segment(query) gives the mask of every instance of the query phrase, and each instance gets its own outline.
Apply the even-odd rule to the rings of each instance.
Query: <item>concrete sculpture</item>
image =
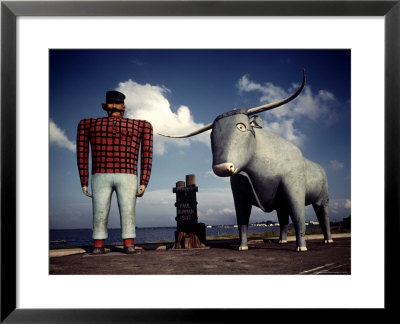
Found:
[[[79,122],[77,133],[77,162],[82,190],[86,196],[93,198],[93,232],[94,248],[92,254],[105,254],[104,242],[108,237],[107,227],[112,195],[115,190],[117,196],[121,222],[121,236],[124,241],[124,251],[128,254],[135,254],[134,240],[136,236],[135,220],[136,216],[136,197],[142,197],[149,182],[152,168],[153,142],[153,133],[152,126],[148,121],[124,118],[125,108],[124,100],[125,95],[117,91],[107,91],[106,96],[106,103],[102,105],[108,116],[100,118],[85,118]],[[92,194],[88,193],[89,177],[89,143],[91,148],[92,162]],[[138,163],[140,155],[140,177],[138,180]]]
[[[303,80],[299,89],[289,97],[272,103],[253,108],[232,110],[219,116],[211,123],[187,135],[173,136],[159,134],[167,137],[178,138],[190,137],[211,129],[211,141],[213,160],[213,171],[218,176],[230,178],[240,236],[240,243],[239,250],[248,250],[248,225],[252,206],[256,206],[266,212],[277,211],[280,227],[280,243],[286,243],[289,220],[290,214],[296,233],[296,251],[306,251],[305,230],[305,205],[312,205],[322,229],[325,243],[331,243],[332,239],[330,230],[328,181],[324,169],[319,165],[303,157],[302,153],[296,146],[270,131],[262,130],[263,124],[262,119],[254,114],[281,106],[296,98],[301,92],[305,85],[305,73],[303,70]]]

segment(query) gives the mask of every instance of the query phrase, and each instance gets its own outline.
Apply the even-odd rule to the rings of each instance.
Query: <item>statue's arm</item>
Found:
[[[93,197],[88,191],[88,187],[89,175],[88,171],[89,165],[89,137],[90,119],[82,119],[78,125],[77,133],[76,148],[76,152],[77,162],[80,179],[82,190],[85,195],[89,197]]]
[[[144,120],[141,142],[141,166],[140,185],[137,192],[137,196],[139,197],[143,196],[145,190],[149,182],[150,177],[152,168],[153,144],[153,130],[152,125],[148,122]]]

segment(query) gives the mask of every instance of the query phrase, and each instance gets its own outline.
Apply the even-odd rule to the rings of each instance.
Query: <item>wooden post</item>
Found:
[[[179,188],[185,187],[185,182],[183,181],[179,181],[176,183],[176,187]]]
[[[186,185],[187,187],[191,187],[196,186],[196,178],[194,174],[190,174],[192,175],[186,175]]]
[[[173,188],[173,192],[176,193],[176,201],[175,205],[177,209],[177,214],[176,218],[177,224],[177,230],[175,233],[175,243],[173,247],[175,249],[185,249],[205,247],[205,224],[201,223],[198,223],[196,193],[199,189],[196,185],[196,176],[192,174],[190,175],[186,175],[186,187],[184,181],[178,181],[175,188]]]

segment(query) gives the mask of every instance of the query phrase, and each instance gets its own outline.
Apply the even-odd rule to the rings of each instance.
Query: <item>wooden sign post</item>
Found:
[[[176,193],[176,201],[175,205],[177,209],[177,214],[176,218],[177,224],[177,230],[175,233],[175,243],[173,247],[175,249],[185,249],[205,247],[205,223],[198,223],[196,193],[199,189],[196,185],[196,180],[195,175],[186,175],[186,187],[184,181],[177,182],[175,188],[173,188],[173,193]]]

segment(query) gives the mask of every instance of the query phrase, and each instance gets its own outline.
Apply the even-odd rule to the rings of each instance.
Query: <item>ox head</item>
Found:
[[[213,170],[216,175],[221,176],[229,176],[239,172],[248,162],[253,155],[255,144],[256,133],[255,129],[264,127],[261,118],[254,114],[273,109],[283,105],[296,98],[304,88],[306,79],[304,69],[302,84],[296,92],[290,96],[272,103],[248,109],[236,109],[225,113],[219,116],[211,123],[191,133],[184,135],[170,135],[158,134],[166,137],[175,138],[187,138],[204,132],[212,128],[211,137],[211,142],[213,158]]]
[[[238,109],[223,114],[219,116],[214,120],[211,135],[211,144],[213,155],[213,170],[216,175],[221,176],[229,176],[238,172],[245,166],[253,155],[255,143],[255,128],[262,128],[262,120],[257,116],[248,117],[246,109]]]

